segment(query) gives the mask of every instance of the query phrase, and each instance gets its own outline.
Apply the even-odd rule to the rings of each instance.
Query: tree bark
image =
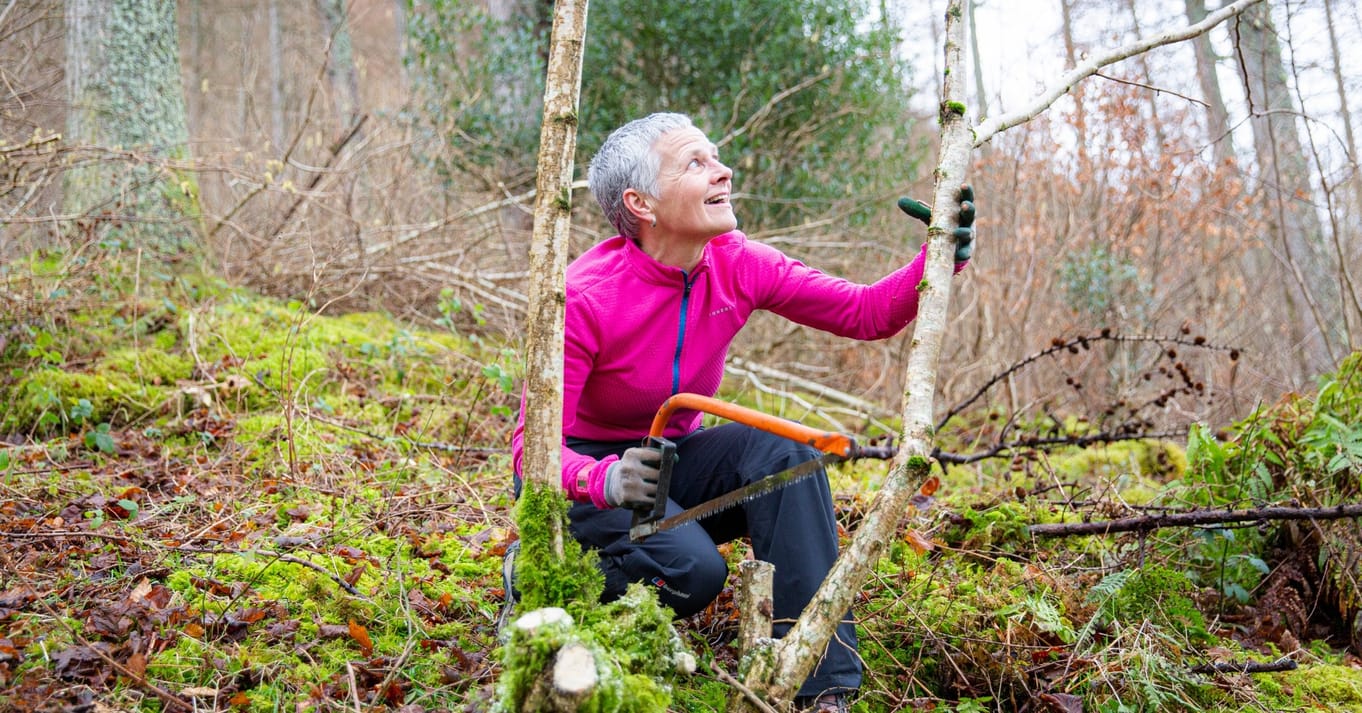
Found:
[[[770,638],[773,630],[773,585],[774,567],[771,563],[758,560],[745,560],[739,564],[739,585],[737,590],[739,617],[739,654],[744,654],[756,648],[760,640]]]
[[[1240,70],[1249,104],[1263,209],[1274,244],[1267,247],[1277,254],[1279,266],[1260,266],[1262,284],[1280,283],[1283,292],[1288,339],[1299,348],[1297,383],[1302,384],[1335,365],[1334,343],[1338,338],[1339,288],[1325,250],[1323,228],[1310,198],[1310,170],[1296,125],[1297,109],[1293,103],[1269,4],[1263,3],[1243,12],[1234,28]]]
[[[528,487],[560,488],[563,390],[565,275],[571,215],[573,166],[588,0],[563,0],[555,4],[551,45],[544,99],[530,263],[530,283],[526,341],[525,451],[522,471]],[[554,522],[551,548],[555,557],[563,558],[564,522]]]
[[[1213,158],[1217,166],[1225,166],[1234,162],[1234,150],[1228,112],[1218,80],[1215,52],[1208,34],[1203,33],[1192,40],[1198,80],[1206,106],[1207,138],[1212,144]],[[1207,15],[1205,0],[1185,0],[1185,13],[1189,24],[1194,25],[1203,21]]]
[[[339,124],[343,129],[354,124],[360,112],[359,83],[345,0],[318,0],[318,8],[328,38],[327,75]]]
[[[171,173],[163,160],[188,157],[188,133],[184,93],[181,81],[175,5],[158,0],[67,0],[66,78],[69,107],[65,140],[69,144],[132,152],[152,160],[125,163],[108,158],[67,171],[63,212],[102,219],[99,232],[104,239],[113,237],[164,255],[198,247],[198,236],[192,219],[198,216],[197,189],[191,176]]]

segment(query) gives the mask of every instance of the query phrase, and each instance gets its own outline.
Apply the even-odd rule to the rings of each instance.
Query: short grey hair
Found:
[[[623,194],[629,188],[649,196],[657,197],[660,157],[653,148],[657,140],[664,134],[674,130],[693,127],[693,122],[687,115],[676,113],[655,113],[633,120],[612,131],[591,160],[588,169],[588,186],[609,221],[621,235],[631,238],[638,238],[639,219],[624,205]]]

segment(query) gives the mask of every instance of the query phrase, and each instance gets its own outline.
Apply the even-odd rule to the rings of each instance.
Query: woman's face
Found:
[[[689,238],[705,241],[719,234],[733,230],[737,224],[730,201],[732,171],[719,161],[717,148],[699,129],[691,127],[667,132],[658,139],[654,148],[660,157],[658,181],[659,196],[654,201],[653,210],[659,232],[684,239]]]

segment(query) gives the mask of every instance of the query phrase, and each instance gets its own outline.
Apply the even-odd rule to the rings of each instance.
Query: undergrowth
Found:
[[[83,256],[49,253],[4,267],[0,357],[0,541],[0,708],[42,710],[103,707],[122,710],[488,710],[503,670],[494,623],[502,603],[501,556],[516,537],[507,452],[517,379],[516,344],[455,330],[451,320],[417,327],[378,313],[331,315],[323,304],[262,298],[214,280],[136,264],[120,255]],[[1184,442],[1144,441],[1032,452],[944,470],[935,508],[906,518],[855,608],[867,674],[855,711],[1085,710],[1092,711],[1362,710],[1362,678],[1356,671],[1362,599],[1355,575],[1360,542],[1353,521],[1256,522],[1101,537],[1039,538],[1028,527],[1199,508],[1250,508],[1276,504],[1327,507],[1357,501],[1362,460],[1362,358],[1354,354],[1312,394],[1291,395],[1220,432],[1197,426]],[[621,697],[655,695],[676,711],[721,711],[734,691],[722,678],[737,670],[732,589],[706,611],[678,623],[679,642],[699,659],[698,674],[670,679],[655,651],[601,709],[618,710]],[[575,608],[599,646],[664,621],[660,612],[630,598],[614,606]],[[832,475],[842,524],[851,531],[874,498],[885,465],[873,462],[838,468]],[[1273,663],[1281,659],[1300,668],[1259,674],[1200,672],[1210,664]],[[748,554],[739,542],[725,551],[734,563]]]

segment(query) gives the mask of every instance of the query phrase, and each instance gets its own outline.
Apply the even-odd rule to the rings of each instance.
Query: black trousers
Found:
[[[715,545],[749,535],[755,558],[774,564],[774,634],[782,637],[803,610],[834,563],[838,553],[838,537],[831,493],[825,474],[820,472],[776,491],[704,519],[655,534],[636,544],[627,536],[633,513],[627,509],[600,510],[590,503],[576,503],[569,509],[570,531],[581,544],[597,551],[605,580],[604,602],[620,597],[629,583],[644,582],[657,587],[659,599],[681,618],[698,612],[714,600],[724,587],[729,568]],[[822,455],[816,449],[736,422],[697,431],[677,441],[678,460],[674,467],[666,512],[670,515],[784,469]],[[862,673],[854,624],[847,614],[816,669],[799,691],[799,696],[860,688]],[[640,442],[606,443],[568,439],[569,448],[597,458],[620,453]]]

